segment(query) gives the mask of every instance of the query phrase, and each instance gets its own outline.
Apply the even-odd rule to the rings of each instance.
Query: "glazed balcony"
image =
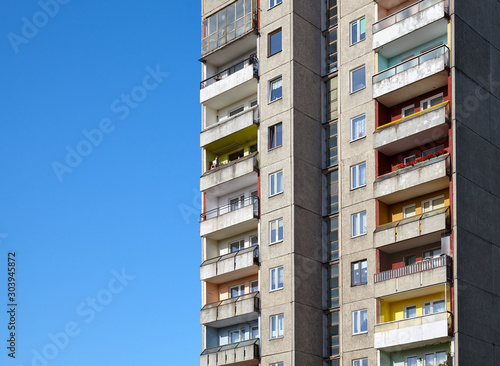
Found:
[[[396,170],[378,177],[374,182],[374,194],[375,198],[384,203],[389,205],[440,190],[448,187],[449,183],[450,165],[450,155],[447,153],[406,168]]]
[[[383,104],[387,107],[391,107],[402,102],[416,97],[434,89],[447,85],[448,81],[449,55],[449,49],[445,46],[439,46],[387,69],[373,76],[373,97]]]
[[[403,250],[414,248],[426,243],[436,242],[440,240],[441,234],[447,230],[450,226],[450,211],[449,207],[445,207],[398,221],[393,222],[377,227],[374,233],[374,242],[375,248],[382,250],[387,253],[391,253]]]
[[[247,322],[257,320],[260,307],[259,300],[259,292],[255,292],[205,305],[201,310],[200,319],[200,324],[216,328],[220,328]]]
[[[217,284],[257,274],[258,273],[259,253],[258,246],[254,246],[204,261],[200,267],[200,280],[212,282]]]
[[[242,366],[259,365],[259,339],[254,339],[236,343],[205,349],[201,355],[200,360],[200,366],[220,366],[227,365]]]
[[[201,82],[200,87],[200,103],[204,104],[206,107],[218,110],[235,103],[247,97],[257,93],[258,63],[256,56],[252,56],[216,74]]]
[[[372,25],[373,37],[372,45],[375,51],[383,47],[387,47],[383,52],[387,55],[401,52],[404,50],[413,48],[430,40],[438,34],[446,33],[448,10],[448,1],[438,0],[422,0],[389,15]]]
[[[374,274],[374,280],[375,284],[374,289],[375,297],[381,297],[391,295],[396,293],[418,289],[424,287],[432,286],[443,283],[451,280],[451,258],[445,255],[436,258],[428,259],[406,266]]]
[[[375,131],[373,137],[373,145],[374,149],[388,156],[393,156],[404,151],[412,149],[429,143],[436,140],[436,136],[441,137],[448,136],[450,109],[449,101],[444,102],[432,107],[378,127]]]
[[[374,348],[387,351],[397,350],[420,347],[430,343],[441,343],[449,341],[452,334],[452,314],[448,312],[439,313],[411,318],[397,321],[393,321],[375,325]]]

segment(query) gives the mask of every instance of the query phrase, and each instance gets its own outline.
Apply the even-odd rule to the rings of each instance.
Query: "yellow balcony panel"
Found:
[[[373,148],[388,156],[392,156],[402,152],[431,142],[448,136],[449,124],[449,102],[447,101],[438,105],[413,114],[377,128],[373,136]]]
[[[449,187],[450,158],[449,154],[445,154],[417,164],[412,167],[403,168],[380,176],[374,181],[374,196],[382,202],[389,205],[427,194],[436,191]]]
[[[256,339],[212,348],[204,350],[200,358],[200,366],[221,366],[225,365],[240,366],[250,366],[259,364],[259,343],[258,339]]]
[[[413,248],[430,243],[440,241],[441,234],[448,230],[450,223],[450,211],[449,207],[439,209],[409,218],[379,226],[374,233],[374,242],[375,248],[382,250],[387,253],[392,253]]]
[[[408,1],[409,0],[375,0],[375,2],[381,6],[386,9],[391,9],[404,3]]]
[[[393,351],[421,347],[432,344],[446,342],[451,339],[452,329],[452,315],[448,312],[433,314],[375,325],[374,344],[374,348],[386,351]]]
[[[257,138],[257,125],[258,117],[256,112],[258,107],[255,106],[231,118],[217,124],[212,125],[203,130],[200,135],[200,147],[211,150],[216,150],[228,145],[234,141],[238,141],[242,140],[247,141]]]
[[[374,274],[374,280],[375,284],[374,289],[375,297],[379,298],[394,294],[436,285],[444,283],[450,280],[451,274],[451,258],[446,256],[429,259],[399,268]]]
[[[449,51],[446,46],[439,46],[381,72],[373,76],[373,98],[376,99],[387,107],[392,107],[395,105],[416,97],[434,89],[447,85],[448,81]]]
[[[255,292],[228,299],[218,302],[205,305],[202,309],[200,315],[200,322],[201,324],[216,328],[220,328],[256,320],[258,319],[259,307],[259,293]]]
[[[373,35],[372,46],[374,50],[378,50],[384,54],[384,56],[389,58],[406,50],[412,49],[447,32],[447,16],[448,10],[447,1],[439,0],[421,0],[386,17],[373,24]]]
[[[202,263],[200,267],[200,280],[218,284],[245,277],[257,274],[258,272],[258,247],[251,247],[208,260]]]

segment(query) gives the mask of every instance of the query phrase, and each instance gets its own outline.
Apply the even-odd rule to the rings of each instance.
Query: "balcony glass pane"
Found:
[[[442,301],[433,302],[435,303],[433,305],[434,309],[434,313],[444,312],[445,310],[445,304],[444,300]]]
[[[442,364],[440,363],[444,364],[447,360],[446,352],[442,351],[444,352],[437,352],[436,355],[436,361],[437,365]]]

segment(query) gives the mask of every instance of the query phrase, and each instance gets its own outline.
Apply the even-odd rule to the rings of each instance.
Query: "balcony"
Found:
[[[386,57],[414,48],[442,34],[446,34],[448,7],[448,1],[438,0],[421,0],[386,17],[373,24],[373,41],[372,45],[374,50],[382,51]],[[383,46],[384,50],[380,50]]]
[[[374,242],[375,248],[382,250],[387,253],[392,253],[417,247],[427,243],[440,241],[441,235],[444,232],[450,227],[450,210],[448,206],[444,208],[439,209],[426,213],[377,227],[374,233]]]
[[[375,297],[382,297],[401,292],[413,290],[424,287],[432,286],[443,283],[451,280],[451,258],[447,256],[442,256],[435,258],[421,261],[414,264],[391,270],[374,274],[375,288],[374,286]]]
[[[258,319],[258,313],[260,308],[258,292],[248,294],[205,305],[201,310],[200,319],[200,323],[204,325],[216,328],[220,328],[251,321]]]
[[[373,140],[373,148],[388,156],[392,156],[402,152],[408,150],[427,144],[437,139],[448,136],[450,108],[449,101],[444,102],[432,107],[378,127],[374,133]]]
[[[387,107],[391,107],[397,104],[423,94],[431,90],[447,85],[448,81],[449,55],[449,49],[445,46],[438,47],[411,58],[373,76],[373,97],[383,104]]]
[[[375,325],[374,348],[387,351],[401,350],[404,349],[421,347],[430,344],[440,343],[449,341],[452,334],[452,315],[448,311],[435,314],[427,315],[403,320],[388,322]]]
[[[255,56],[250,57],[220,72],[201,82],[200,87],[200,102],[208,107],[216,110],[221,109],[249,96],[257,93],[258,62]]]
[[[259,365],[259,340],[256,339],[246,341],[205,349],[201,355],[200,360],[200,366],[212,366],[233,365],[242,366]]]
[[[420,163],[379,176],[374,182],[374,197],[385,204],[392,204],[403,201],[446,188],[449,186],[450,160],[450,155],[447,153]]]
[[[246,277],[258,273],[259,254],[258,247],[250,247],[238,251],[204,261],[200,267],[200,280],[207,281],[217,284],[229,281],[233,279]]]

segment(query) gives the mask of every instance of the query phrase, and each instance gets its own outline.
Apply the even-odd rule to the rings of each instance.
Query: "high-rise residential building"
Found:
[[[201,0],[201,43],[202,81],[200,86],[202,169],[200,185],[203,205],[200,222],[202,253],[200,276],[202,283],[202,351],[199,365],[326,366],[468,366],[500,364],[500,225],[497,221],[500,211],[500,125],[496,118],[500,113],[500,1],[489,0]]]

